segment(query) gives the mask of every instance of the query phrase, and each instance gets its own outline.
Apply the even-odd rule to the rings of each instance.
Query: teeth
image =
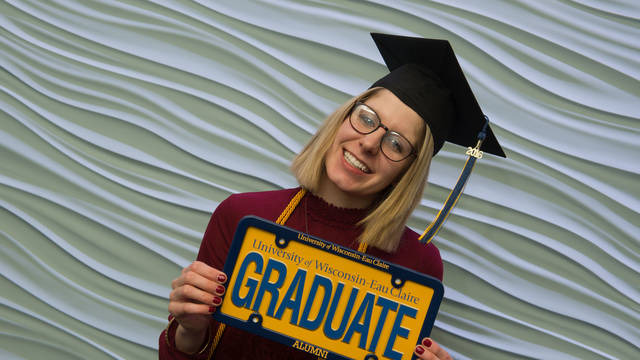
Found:
[[[346,151],[344,151],[344,157],[347,162],[357,168],[366,173],[369,173],[370,171],[367,167],[367,166],[362,163],[350,153]]]

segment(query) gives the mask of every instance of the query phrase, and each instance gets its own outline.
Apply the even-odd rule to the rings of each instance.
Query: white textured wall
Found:
[[[445,262],[446,295],[433,335],[459,359],[638,359],[640,348],[640,7],[636,0],[512,1],[268,1],[2,0],[0,10],[0,358],[57,359],[154,358],[158,334],[164,326],[171,279],[194,258],[210,213],[229,193],[294,186],[287,164],[328,112],[386,72],[368,31],[450,39],[478,98],[509,158],[486,157],[478,163],[462,200],[437,240]],[[409,223],[419,232],[430,222],[464,162],[460,147],[446,146],[435,162],[426,195]]]

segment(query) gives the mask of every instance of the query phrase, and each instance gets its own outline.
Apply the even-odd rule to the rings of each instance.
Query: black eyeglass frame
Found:
[[[385,129],[385,133],[381,139],[379,144],[380,150],[385,157],[390,161],[395,162],[399,162],[404,160],[412,156],[417,156],[417,154],[414,146],[406,137],[399,133],[390,129],[382,123],[377,113],[363,101],[356,101],[350,111],[349,116],[349,123],[353,130],[360,134],[365,135],[371,134],[381,128]],[[409,154],[403,158],[398,160],[391,159],[383,150],[382,145],[384,140],[390,133],[398,136],[404,139],[408,143],[411,148],[411,150]],[[352,118],[354,110],[361,105],[363,106],[374,114],[375,114],[377,119],[379,123],[375,128],[368,132],[363,132],[357,129],[352,122]]]

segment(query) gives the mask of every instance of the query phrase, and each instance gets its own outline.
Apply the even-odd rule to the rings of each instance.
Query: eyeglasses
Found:
[[[349,119],[350,124],[355,131],[364,135],[371,134],[381,127],[386,131],[381,140],[380,145],[381,152],[390,160],[396,162],[402,161],[410,156],[415,154],[414,148],[406,138],[397,132],[389,130],[381,121],[375,111],[364,103],[357,101],[350,114]]]

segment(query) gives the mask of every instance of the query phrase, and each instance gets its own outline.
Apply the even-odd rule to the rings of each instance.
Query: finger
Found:
[[[436,342],[429,338],[424,338],[421,343],[421,344],[427,351],[428,352],[433,354],[439,359],[444,360],[448,360],[452,359],[448,352],[443,348]]]
[[[425,347],[421,345],[417,345],[415,349],[414,348],[414,353],[419,359],[428,360],[439,360],[437,356],[434,354],[428,351]]]
[[[175,289],[171,292],[169,297],[171,302],[188,302],[199,303],[207,305],[219,306],[222,301],[221,297],[211,294],[196,287],[189,285],[185,285]]]
[[[193,271],[207,278],[220,284],[224,284],[228,279],[227,275],[223,272],[202,262],[198,261],[195,261],[188,267]]]
[[[188,315],[209,315],[213,313],[218,308],[215,306],[203,304],[199,304],[188,302],[170,302],[168,309],[171,314],[175,317],[180,317]]]
[[[220,296],[224,294],[226,290],[225,286],[211,280],[205,277],[194,271],[188,271],[172,282],[172,287],[174,290],[183,286],[189,285],[200,289],[210,294]]]

